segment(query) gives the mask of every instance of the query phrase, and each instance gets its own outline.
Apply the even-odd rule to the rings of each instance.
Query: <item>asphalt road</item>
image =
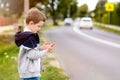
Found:
[[[100,30],[94,28],[93,30],[89,30],[85,29],[80,30],[76,28],[71,27],[67,27],[63,26],[64,27],[57,27],[52,29],[45,32],[45,36],[47,40],[51,42],[55,42],[56,44],[54,51],[55,54],[57,58],[60,63],[62,68],[64,68],[65,72],[68,74],[70,79],[68,80],[120,80],[120,35],[115,35],[117,34],[110,33]]]

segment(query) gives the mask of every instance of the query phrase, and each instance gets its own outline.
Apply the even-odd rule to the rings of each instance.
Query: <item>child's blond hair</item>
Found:
[[[27,24],[31,21],[35,22],[33,23],[35,24],[39,22],[40,21],[45,21],[46,19],[45,14],[41,12],[41,11],[36,8],[31,8],[27,13],[25,17],[26,24]]]

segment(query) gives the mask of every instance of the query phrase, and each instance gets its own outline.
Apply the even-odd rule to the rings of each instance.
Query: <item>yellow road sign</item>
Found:
[[[114,3],[110,2],[107,2],[105,5],[105,10],[109,12],[112,11],[114,11]]]

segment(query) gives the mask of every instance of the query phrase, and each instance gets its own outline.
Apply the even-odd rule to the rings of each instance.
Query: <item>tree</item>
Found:
[[[60,18],[64,18],[68,17],[68,14],[71,15],[69,17],[74,17],[77,11],[77,1],[75,0],[50,0],[49,5],[50,5],[49,10],[49,11],[51,14],[54,24],[54,25],[58,24],[57,21],[58,17],[60,20]],[[68,11],[69,11],[70,12],[68,12]]]
[[[78,9],[78,13],[79,17],[83,17],[86,16],[87,12],[88,12],[88,8],[87,4],[85,4],[81,5]]]
[[[97,15],[95,15],[96,21],[101,22],[102,21],[102,17],[105,13],[106,15],[105,7],[105,3],[108,1],[106,0],[99,0],[99,1],[96,6],[96,8],[93,12]]]
[[[54,25],[58,25],[58,23],[56,19],[57,19],[57,12],[58,0],[52,0],[49,2],[50,6],[51,10],[50,8],[50,13],[51,13]]]
[[[120,27],[120,3],[117,3],[114,11],[112,12],[111,17],[111,24],[115,25],[119,25]]]
[[[18,18],[22,15],[24,8],[24,0],[1,0],[2,5],[4,5],[4,6],[1,10],[3,15],[6,16],[12,16],[13,15],[17,18]],[[44,4],[47,4],[45,3],[49,1],[47,0],[29,0],[30,4],[29,7],[32,8],[30,7],[35,7],[37,3],[41,3],[40,2]]]
[[[45,11],[46,13],[50,13],[50,14],[52,17],[54,25],[58,24],[57,21],[58,18],[61,18],[61,16],[63,16],[62,19],[63,18],[67,17],[68,11],[69,10],[70,17],[75,17],[77,12],[77,1],[75,0],[29,0],[30,4],[29,2],[30,6],[29,4],[30,9],[32,7],[36,7],[36,6],[39,2],[40,4],[45,6]],[[15,17],[19,18],[22,14],[24,9],[24,0],[1,0],[2,4],[7,5],[9,6],[5,6],[1,9],[0,7],[0,13],[1,11],[4,16],[8,16],[15,15]]]
[[[56,25],[58,24],[56,18],[57,20],[57,10],[58,2],[60,1],[56,0],[30,0],[30,7],[36,6],[37,3],[40,3],[44,5],[45,7],[45,12],[48,13],[48,11],[51,15],[53,20],[53,24]],[[48,7],[48,5],[49,5],[49,6]]]
[[[120,1],[117,5],[116,10],[117,14],[119,17],[120,19]]]
[[[64,17],[62,18],[71,17],[73,18],[77,16],[77,1],[75,0],[60,0],[59,3],[57,12],[58,11],[60,16],[61,15]]]
[[[75,1],[69,6],[71,6],[70,9],[70,17],[74,18],[77,17],[77,2]]]
[[[95,13],[95,17],[96,21],[108,24],[108,19],[108,18],[110,15],[110,23],[109,24],[118,25],[120,25],[120,3],[115,4],[114,3],[115,7],[114,11],[110,12],[109,13],[109,16],[107,10],[106,12],[105,10],[105,5],[107,1],[108,0],[100,0],[96,6],[96,8],[93,12]]]

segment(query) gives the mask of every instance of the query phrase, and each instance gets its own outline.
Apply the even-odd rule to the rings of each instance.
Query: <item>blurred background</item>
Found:
[[[19,0],[21,1],[15,0],[0,0],[0,26],[8,25],[19,22],[23,17],[24,19],[24,14],[28,9],[32,7],[36,7],[43,11],[46,15],[48,19],[52,19],[55,26],[56,25],[58,24],[58,20],[63,20],[67,17],[70,17],[74,19],[77,17],[83,17],[88,16],[93,18],[94,20],[94,21],[103,23],[107,24],[120,25],[120,4],[119,0],[115,0],[111,1],[107,0],[98,0],[94,1],[92,0],[90,1],[86,0],[80,1],[82,0]],[[109,16],[108,11],[105,10],[105,4],[108,2],[113,2],[114,6],[114,11],[110,11],[110,21],[108,21]]]
[[[41,35],[41,44],[42,44],[48,41],[45,40],[49,40],[51,42],[55,42],[56,46],[54,52],[58,60],[65,71],[68,75],[70,80],[120,80],[120,48],[120,0],[0,0],[0,80],[20,80],[17,69],[18,52],[19,50],[17,46],[15,45],[14,40],[14,36],[15,32],[16,32],[23,29],[24,25],[24,16],[27,11],[32,7],[36,7],[43,12],[47,16],[47,20],[44,26],[39,34]],[[58,69],[58,72],[56,72],[56,68],[51,68],[50,66],[45,74],[43,72],[41,80],[67,80],[68,78],[60,74]],[[46,67],[47,62],[54,59],[48,59],[44,62]],[[89,28],[90,30],[86,29],[82,29],[85,28]]]

